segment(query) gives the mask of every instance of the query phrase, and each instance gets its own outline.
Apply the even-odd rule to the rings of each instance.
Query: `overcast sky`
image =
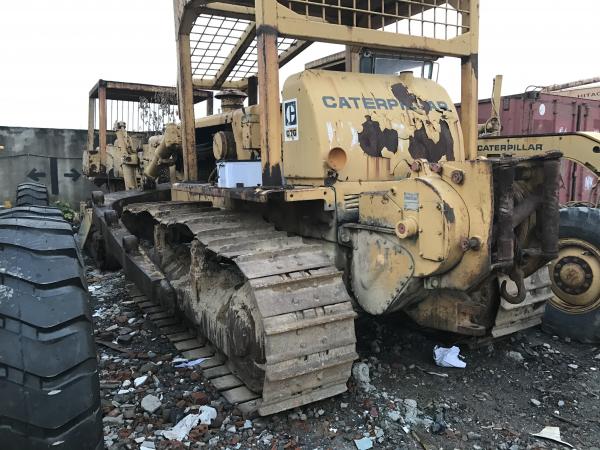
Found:
[[[0,125],[69,128],[87,128],[87,98],[90,88],[100,79],[171,85],[176,83],[176,60],[172,0],[0,0]],[[479,97],[489,97],[494,74],[504,74],[503,94],[520,93],[529,85],[546,85],[600,75],[600,64],[598,60],[600,0],[480,0],[480,46]],[[455,101],[459,100],[459,63],[454,60],[441,63],[439,80],[448,90]],[[324,48],[311,48],[283,70],[282,78],[303,68],[304,62],[324,56]],[[567,10],[559,9],[560,4],[567,5]]]

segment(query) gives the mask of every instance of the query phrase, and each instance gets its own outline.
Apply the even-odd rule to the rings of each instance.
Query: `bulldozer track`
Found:
[[[229,403],[236,404],[245,417],[250,415],[256,410],[257,404],[256,400],[261,396],[247,389],[243,389],[244,396],[239,396],[242,392],[239,388],[243,386],[243,382],[233,374],[226,364],[226,357],[219,352],[203,338],[174,315],[156,302],[150,300],[138,290],[134,284],[128,284],[127,288],[131,299],[136,305],[171,343],[184,358],[191,360],[202,358],[207,358],[193,368],[201,370],[204,376],[221,394]],[[239,397],[247,400],[240,402]],[[237,392],[228,392],[236,388]]]
[[[259,364],[265,375],[258,389],[244,384],[244,373],[224,355],[227,351],[208,339],[210,332],[199,331],[205,336],[196,336],[165,309],[150,301],[139,301],[138,305],[143,309],[186,359],[209,358],[199,366],[205,375],[230,403],[238,405],[246,415],[256,411],[261,415],[267,415],[317,401],[344,392],[351,370],[352,362],[356,359],[354,321],[356,316],[342,278],[342,274],[333,264],[322,243],[306,242],[300,237],[289,236],[258,217],[234,211],[170,202],[164,203],[135,204],[125,208],[132,214],[149,213],[158,224],[168,227],[185,225],[193,234],[195,243],[222,261],[235,264],[245,279],[245,288],[251,289],[260,322],[260,339],[265,358]]]

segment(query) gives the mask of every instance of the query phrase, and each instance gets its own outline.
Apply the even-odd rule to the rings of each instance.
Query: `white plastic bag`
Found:
[[[450,348],[435,346],[434,349],[434,360],[436,364],[441,367],[466,368],[466,363],[459,358],[460,354],[460,350],[458,347],[454,346]]]
[[[183,441],[188,435],[192,428],[194,428],[199,422],[202,424],[210,425],[217,416],[217,413],[215,409],[209,406],[204,405],[200,407],[199,414],[189,414],[182,419],[170,430],[162,431],[162,435],[167,439],[172,440]]]

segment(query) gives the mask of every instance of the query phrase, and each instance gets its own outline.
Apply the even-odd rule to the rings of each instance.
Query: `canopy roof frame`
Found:
[[[143,98],[151,100],[159,96],[171,105],[175,106],[179,104],[174,99],[178,97],[176,88],[172,86],[152,85],[148,84],[114,81],[100,79],[89,92],[88,125],[87,150],[93,152],[95,127],[96,120],[98,120],[98,133],[100,156],[100,160],[105,162],[107,146],[107,102],[110,100],[130,102],[139,102]],[[193,88],[193,104],[206,101],[212,105],[213,93],[209,91]],[[96,100],[98,104],[98,117],[96,117]]]
[[[195,140],[193,108],[184,108],[182,104],[189,104],[192,88],[215,89],[247,89],[247,79],[258,74],[262,124],[261,155],[264,185],[279,185],[283,183],[281,164],[280,108],[278,96],[271,94],[279,90],[279,68],[292,59],[313,42],[324,42],[389,51],[407,52],[435,57],[451,56],[461,59],[461,109],[463,137],[468,158],[476,158],[477,122],[477,67],[479,12],[479,0],[222,0],[173,0],[178,45],[180,109],[184,126],[184,139],[186,179],[197,180],[196,158],[193,144]],[[199,38],[195,41],[195,27],[200,23]],[[225,47],[230,51],[226,54],[220,53]],[[191,69],[192,61],[199,70]],[[433,11],[433,18],[426,16]]]
[[[443,56],[465,57],[477,50],[471,37],[471,24],[463,23],[449,24],[447,18],[450,9],[457,14],[471,14],[471,0],[335,0],[326,2],[321,0],[259,0],[259,3],[266,4],[263,8],[276,10],[278,39],[293,39],[281,48],[280,41],[278,46],[280,52],[279,67],[283,66],[315,41],[374,48],[389,51],[403,49],[438,57]],[[213,2],[205,0],[174,0],[179,16],[175,18],[178,33],[190,33],[192,42],[193,78],[194,86],[203,89],[218,89],[222,88],[245,89],[247,77],[256,75],[251,69],[231,77],[232,72],[236,72],[236,64],[249,47],[256,48],[256,10],[254,1],[230,1]],[[204,26],[215,31],[208,34],[213,40],[203,44],[216,44],[217,48],[199,48],[200,40],[194,40],[194,30],[198,18],[202,18],[207,22],[218,19],[237,22],[245,27],[234,36],[238,43],[224,45],[232,48],[226,56],[222,56],[219,69],[200,71],[197,53],[204,49],[208,59],[215,59],[214,53],[223,50],[224,42],[232,37],[228,27]],[[416,22],[421,35],[426,24],[433,28],[434,33],[442,25],[444,35],[442,39],[415,35],[414,30],[409,34],[380,30],[384,26],[388,26],[399,18],[407,20],[412,16],[426,12],[428,8],[439,10],[446,13],[445,22],[423,18],[409,20],[409,24]],[[289,9],[285,4],[315,8],[325,5],[337,10],[340,16],[342,12],[353,14],[351,30],[347,25],[309,19]],[[382,4],[377,12],[367,13],[364,4]],[[448,29],[465,31],[452,38],[448,38]],[[345,5],[351,3],[357,5],[356,9]],[[390,5],[396,10],[390,13]],[[407,12],[400,9],[401,3]]]

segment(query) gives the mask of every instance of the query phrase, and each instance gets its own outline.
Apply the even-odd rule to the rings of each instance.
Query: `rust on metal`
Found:
[[[414,136],[409,137],[409,151],[412,157],[416,159],[425,159],[430,162],[437,162],[444,158],[448,161],[454,161],[455,159],[453,150],[454,146],[453,139],[447,122],[442,120],[440,123],[440,136],[437,142],[430,138],[427,133],[425,127],[420,128],[415,131]]]
[[[373,157],[382,157],[381,151],[385,148],[392,153],[396,153],[398,148],[398,134],[396,130],[392,129],[387,129],[382,130],[379,122],[372,120],[370,115],[365,116],[365,121],[362,125],[363,129],[358,134],[358,140],[361,147],[366,154]]]

